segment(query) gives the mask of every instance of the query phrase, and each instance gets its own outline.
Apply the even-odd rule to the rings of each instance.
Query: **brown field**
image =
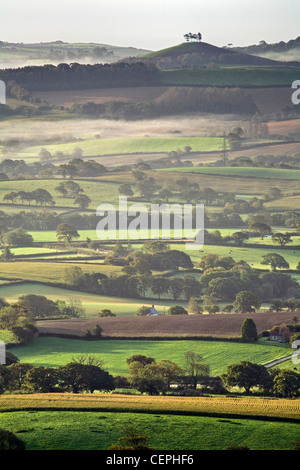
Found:
[[[268,123],[268,126],[270,134],[280,134],[285,135],[291,132],[299,132],[300,130],[300,119],[295,119],[291,120],[283,121],[272,122]]]
[[[210,336],[222,338],[227,337],[239,337],[241,328],[245,318],[250,314],[215,314],[213,315],[180,315],[176,316],[160,315],[156,317],[144,317],[132,316],[97,318],[79,318],[64,320],[43,320],[37,322],[37,326],[40,333],[68,334],[81,336],[85,334],[87,329],[91,329],[98,323],[103,329],[103,336],[110,337],[159,337]],[[271,313],[258,313],[252,314],[257,328],[258,333],[271,328],[276,325],[283,323],[291,323],[296,313]]]
[[[276,88],[272,88],[246,89],[251,94],[252,98],[259,110],[263,114],[268,114],[277,113],[287,107],[292,107],[293,106],[291,101],[292,91],[290,87],[280,87]]]
[[[0,395],[0,411],[29,410],[85,410],[124,412],[148,412],[171,413],[188,413],[196,415],[226,414],[238,416],[276,417],[296,420],[300,418],[300,399],[280,399],[253,397],[229,397],[223,396],[201,397],[185,397],[138,395],[89,394],[49,393],[35,394],[20,395]]]
[[[300,142],[285,142],[287,143],[274,144],[270,143],[269,145],[258,145],[251,148],[245,148],[245,147],[238,151],[232,152],[229,153],[229,157],[232,156],[234,157],[239,156],[247,156],[251,157],[259,155],[268,155],[291,156],[296,153],[300,151]]]

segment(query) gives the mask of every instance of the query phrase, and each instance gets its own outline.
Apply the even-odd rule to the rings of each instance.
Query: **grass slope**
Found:
[[[77,355],[86,354],[91,354],[102,360],[106,369],[113,375],[128,375],[129,371],[125,360],[134,354],[141,354],[152,357],[157,360],[168,359],[184,367],[184,353],[191,350],[202,355],[204,362],[210,365],[211,375],[217,375],[225,373],[228,365],[245,360],[257,363],[266,363],[289,354],[287,349],[261,344],[245,344],[239,343],[184,340],[174,342],[173,340],[153,341],[125,340],[89,341],[48,337],[38,337],[30,345],[14,347],[9,350],[23,362],[50,367],[57,367],[72,361]]]
[[[49,286],[42,284],[29,283],[9,285],[0,285],[0,297],[4,297],[9,302],[13,302],[17,300],[19,296],[28,294],[43,295],[52,300],[79,300],[87,315],[95,318],[102,309],[110,309],[115,315],[135,315],[138,308],[148,302],[143,299],[127,299],[119,297],[113,297],[103,296],[75,290]],[[166,307],[170,306],[173,302],[160,300],[157,307],[161,312]],[[114,270],[107,270],[107,274],[113,275]],[[96,269],[97,273],[102,270]],[[85,264],[83,268],[85,271]]]

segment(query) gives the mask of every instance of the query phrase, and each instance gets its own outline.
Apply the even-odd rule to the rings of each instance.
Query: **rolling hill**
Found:
[[[205,42],[187,42],[172,47],[133,58],[131,60],[135,61],[139,60],[145,62],[149,62],[154,64],[160,68],[167,68],[182,67],[186,68],[196,66],[206,66],[210,65],[225,66],[269,66],[273,67],[276,66],[297,65],[297,63],[280,62],[275,60],[248,54],[242,51],[238,51],[231,48],[221,48]]]

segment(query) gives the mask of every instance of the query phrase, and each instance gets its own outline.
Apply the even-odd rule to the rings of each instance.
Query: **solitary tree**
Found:
[[[119,194],[127,196],[133,196],[134,193],[132,189],[130,184],[129,183],[125,183],[121,185],[120,186],[118,190]]]
[[[265,235],[271,235],[272,231],[271,227],[267,224],[266,223],[257,221],[258,222],[255,222],[250,225],[250,229],[260,234],[262,240],[264,239]]]
[[[284,246],[289,243],[292,243],[291,237],[290,235],[286,233],[282,233],[278,232],[279,233],[274,233],[272,236],[272,240],[276,243],[280,244],[280,246]]]
[[[56,236],[59,241],[63,241],[69,243],[75,238],[79,238],[80,236],[77,231],[72,225],[66,223],[62,223],[57,226],[56,232]]]
[[[78,204],[80,208],[84,210],[85,209],[88,207],[91,202],[91,200],[87,195],[83,194],[79,194],[78,197],[77,195],[74,201],[74,204]]]
[[[254,342],[256,341],[258,336],[256,326],[252,318],[245,318],[245,319],[242,326],[241,331],[242,340],[245,342]]]
[[[266,265],[270,265],[272,270],[272,271],[276,271],[277,268],[289,269],[289,264],[284,258],[284,257],[276,253],[267,253],[269,254],[263,256],[263,260],[260,264]]]

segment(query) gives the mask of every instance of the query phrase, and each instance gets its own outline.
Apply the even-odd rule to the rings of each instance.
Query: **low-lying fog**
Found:
[[[117,138],[144,137],[191,137],[198,136],[200,137],[219,136],[233,127],[241,124],[242,119],[241,116],[226,115],[221,116],[208,114],[199,116],[195,115],[164,118],[136,121],[109,120],[97,119],[72,119],[53,122],[49,121],[18,119],[5,121],[1,123],[0,132],[0,141],[4,143],[10,140],[18,140],[21,142],[30,144],[33,142],[66,142],[78,139]]]

